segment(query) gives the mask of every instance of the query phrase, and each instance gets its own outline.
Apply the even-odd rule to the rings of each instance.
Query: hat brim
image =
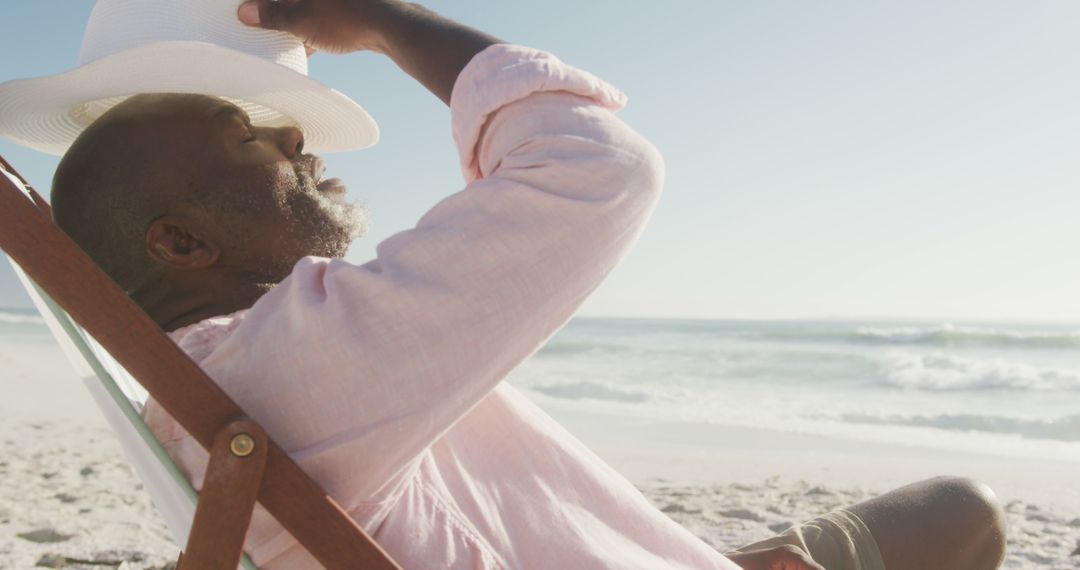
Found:
[[[172,41],[150,44],[101,58],[70,71],[46,77],[15,80],[0,84],[0,135],[22,145],[50,154],[61,155],[90,123],[110,108],[130,96],[142,93],[196,93],[226,98],[247,111],[254,124],[262,126],[296,125],[304,131],[305,149],[314,152],[333,152],[367,148],[376,143],[379,136],[378,125],[361,106],[343,94],[287,67],[238,51],[203,42]]]

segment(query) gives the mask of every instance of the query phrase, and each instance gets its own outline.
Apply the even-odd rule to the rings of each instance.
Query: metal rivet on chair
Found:
[[[230,443],[230,450],[236,457],[247,457],[255,450],[255,441],[252,436],[246,433],[242,433],[233,437]]]

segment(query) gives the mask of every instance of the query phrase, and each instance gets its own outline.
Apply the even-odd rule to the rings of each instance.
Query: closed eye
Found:
[[[222,106],[217,112],[215,116],[224,118],[224,120],[232,122],[234,125],[238,123],[242,125],[244,137],[241,141],[242,144],[252,143],[257,141],[257,137],[255,133],[255,129],[247,114],[237,107],[230,104]]]
[[[247,135],[243,143],[255,142],[257,139],[255,132],[255,128],[248,117],[245,115],[243,118],[243,122]]]

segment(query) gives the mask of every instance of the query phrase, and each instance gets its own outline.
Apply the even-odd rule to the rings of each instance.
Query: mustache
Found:
[[[318,157],[309,154],[305,154],[299,156],[292,164],[298,178],[302,180],[310,180],[313,184],[317,178],[315,170]]]

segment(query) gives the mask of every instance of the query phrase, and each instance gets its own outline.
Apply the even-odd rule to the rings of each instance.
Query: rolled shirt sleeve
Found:
[[[258,301],[228,336],[200,364],[311,475],[346,508],[389,499],[415,466],[418,456],[559,329],[627,252],[641,231],[662,189],[663,163],[656,149],[612,114],[626,100],[618,90],[589,74],[566,65],[549,54],[519,46],[495,45],[478,54],[461,73],[450,101],[453,129],[467,186],[436,204],[412,229],[396,234],[378,245],[376,259],[359,266],[340,260],[304,258],[289,277]]]

